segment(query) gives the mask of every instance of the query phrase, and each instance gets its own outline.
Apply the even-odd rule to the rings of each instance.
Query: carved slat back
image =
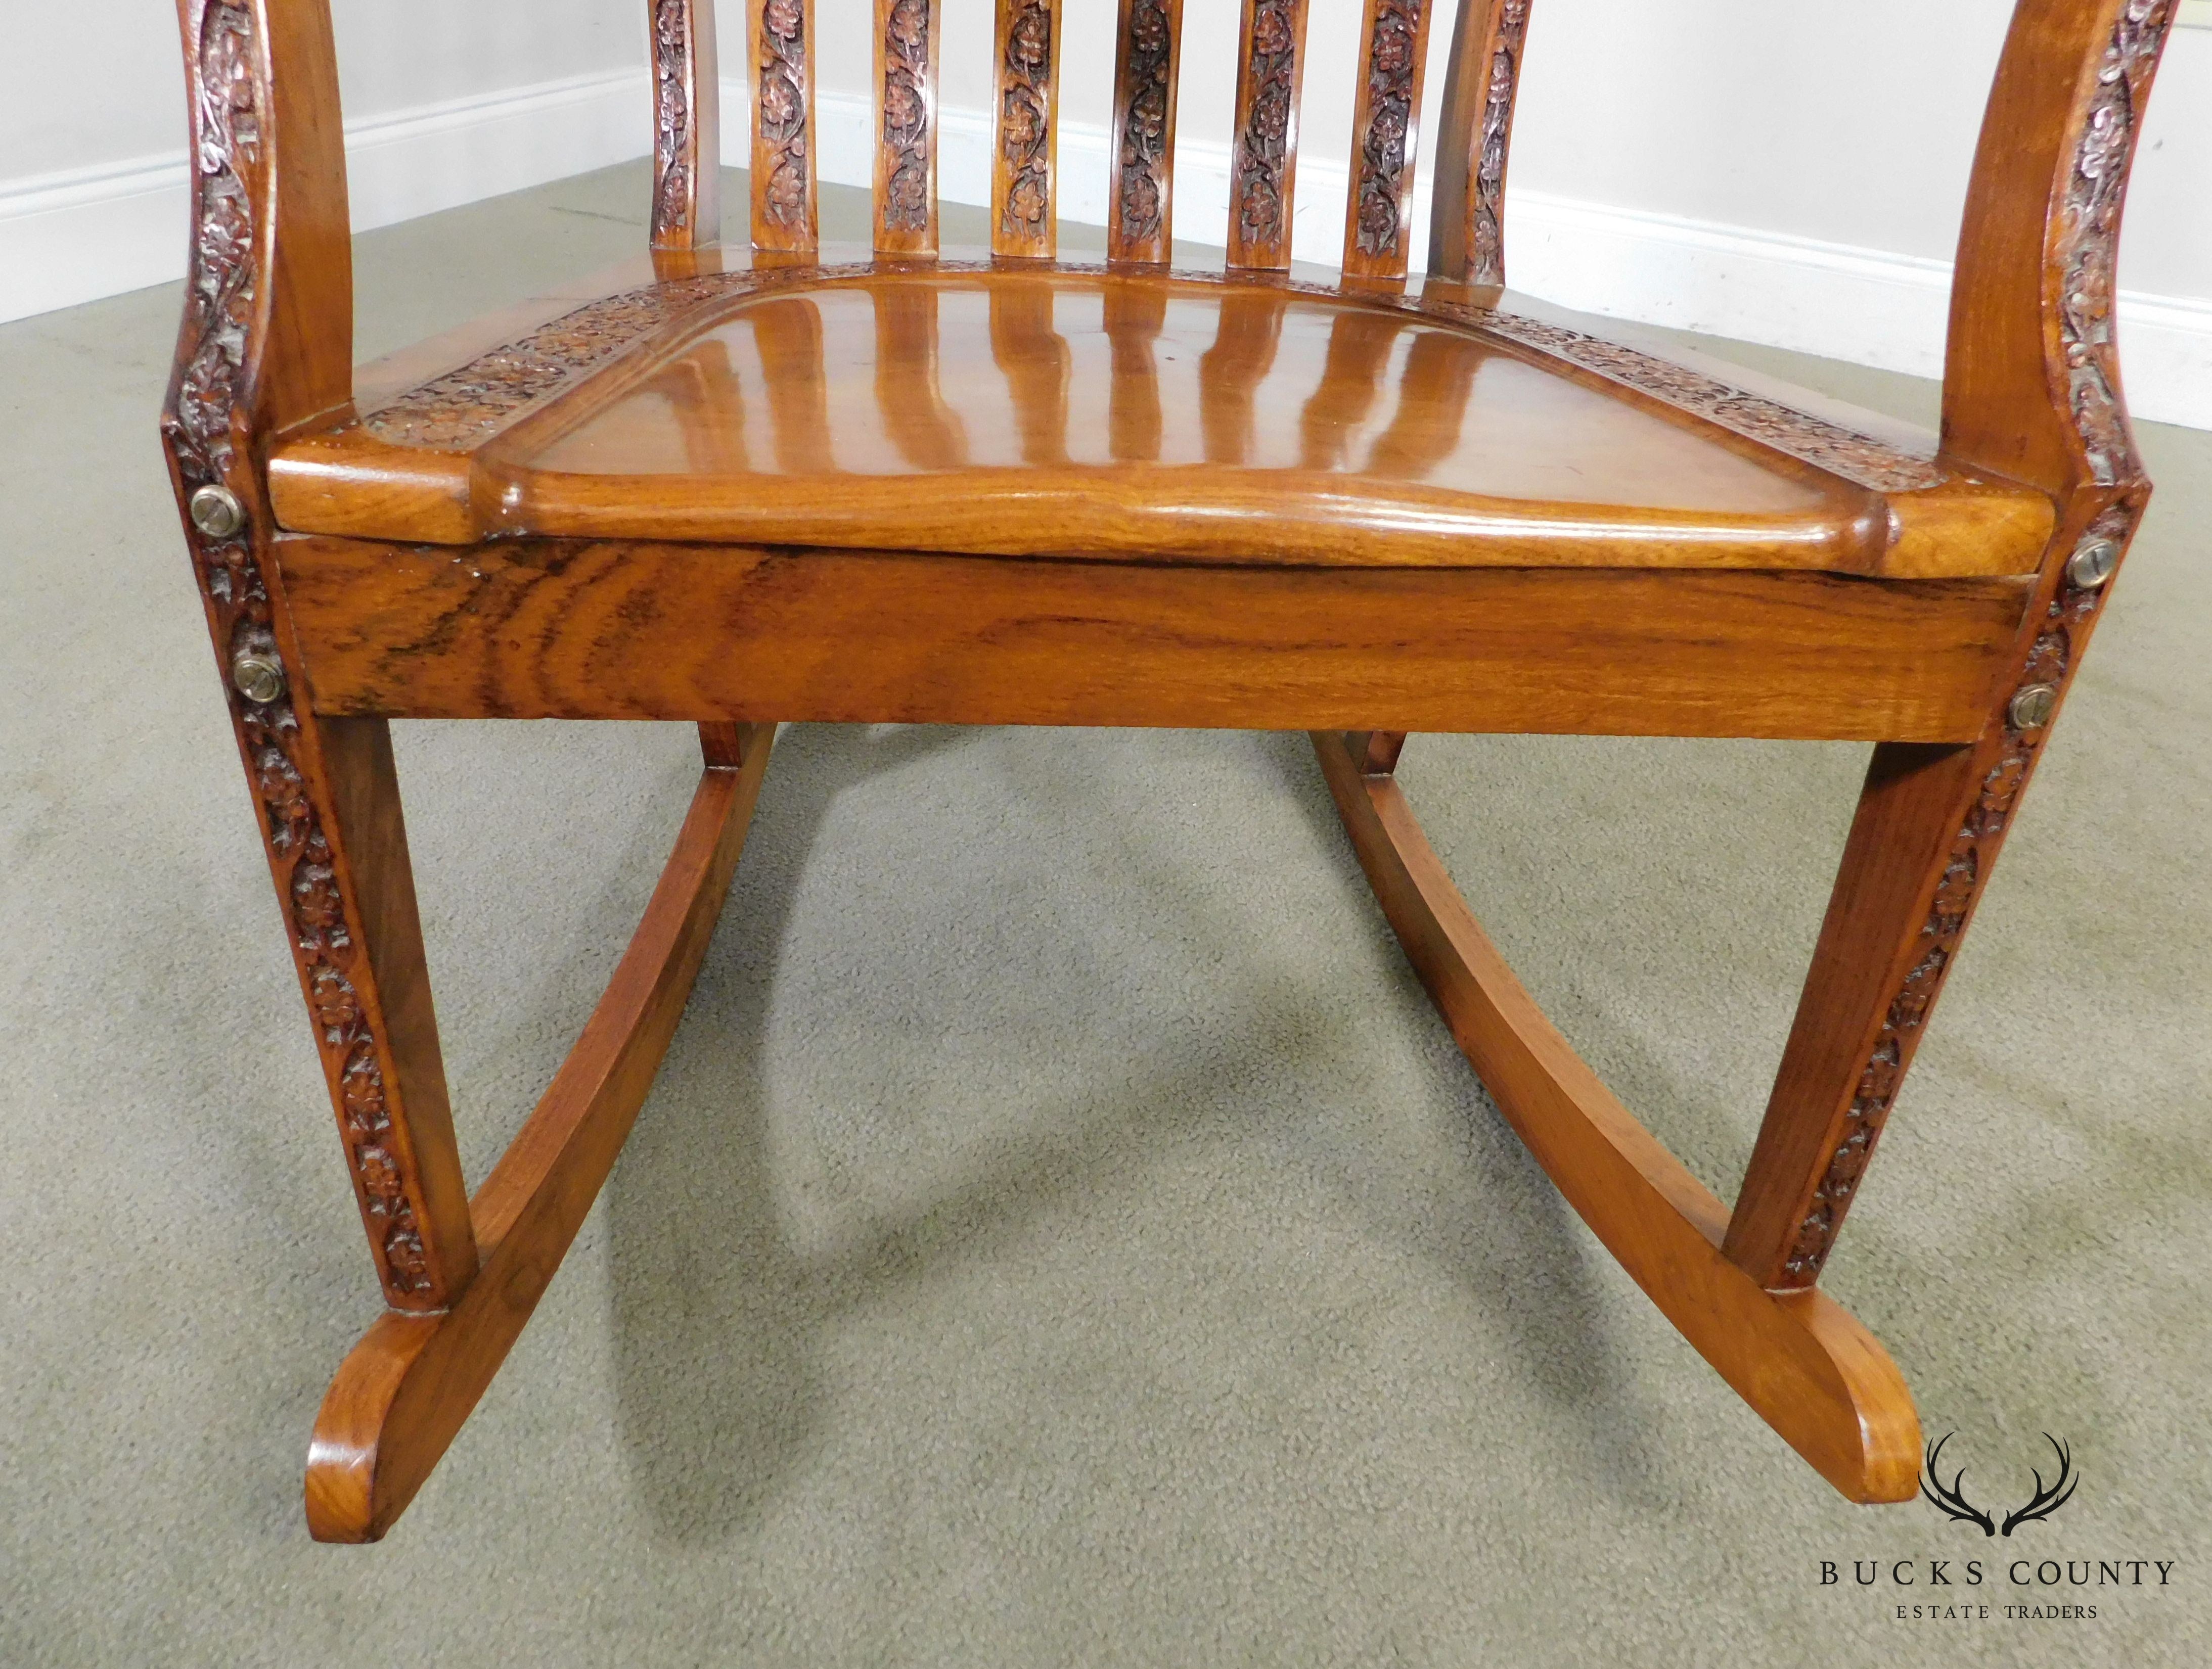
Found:
[[[1429,19],[1438,0],[1366,0],[1362,31],[1342,266],[1346,278],[1402,280],[1407,272],[1410,222]]]
[[[713,0],[650,0],[655,109],[655,167],[650,242],[655,250],[690,250],[714,243],[720,237],[720,187],[719,91]]]
[[[1437,142],[1429,270],[1437,277],[1461,283],[1502,286],[1504,282],[1502,220],[1510,130],[1518,76],[1523,58],[1531,0],[1463,0],[1457,40],[1449,63]]]
[[[1302,60],[1308,0],[1245,0],[1241,29],[1230,186],[1228,264],[1231,268],[1284,270],[1290,265]]]
[[[1116,75],[1114,91],[1113,174],[1109,196],[1108,252],[1110,260],[1164,264],[1171,258],[1173,153],[1182,0],[1120,0]]]
[[[996,109],[992,191],[992,250],[996,256],[1051,258],[1056,253],[1055,199],[1057,107],[1060,0],[997,0],[994,36]]]
[[[938,133],[938,86],[942,0],[874,0],[873,43],[877,145],[873,179],[874,247],[881,254],[935,255],[939,247],[937,173]]]
[[[753,87],[750,158],[751,242],[757,250],[810,254],[819,248],[814,82],[815,0],[747,0],[748,43]]]

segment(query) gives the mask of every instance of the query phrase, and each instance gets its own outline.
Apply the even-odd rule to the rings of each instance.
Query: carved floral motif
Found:
[[[714,302],[769,288],[819,280],[827,271],[866,271],[859,268],[794,267],[677,280],[594,300],[401,396],[364,417],[364,426],[379,438],[396,444],[464,451],[481,445],[530,408],[568,387],[649,332],[667,326]]]
[[[1003,68],[999,142],[1006,183],[1000,232],[1024,244],[1043,244],[1052,229],[1046,222],[1050,206],[1049,131],[1052,66],[1054,46],[1052,11],[1044,0],[1023,0],[1007,33]]]
[[[1905,491],[1936,486],[1948,477],[1932,461],[1908,454],[1878,439],[1829,422],[1646,353],[1557,325],[1512,314],[1429,304],[1435,310],[1463,314],[1498,335],[1553,354],[1850,480],[1879,491]]]
[[[1232,173],[1232,194],[1236,230],[1245,245],[1270,257],[1288,254],[1287,199],[1291,133],[1297,92],[1297,36],[1292,0],[1261,0],[1253,11],[1249,63],[1243,67],[1252,100],[1237,142]]]
[[[879,210],[884,228],[920,232],[927,228],[929,213],[929,76],[931,11],[929,0],[896,0],[887,16],[883,46],[882,141],[885,154],[885,194]]]
[[[1123,70],[1120,147],[1116,161],[1116,205],[1121,238],[1126,246],[1154,246],[1161,244],[1169,186],[1167,118],[1171,91],[1170,77],[1174,44],[1171,22],[1165,0],[1132,0]],[[1166,258],[1167,250],[1158,246],[1155,258]]]
[[[690,84],[692,70],[690,36],[690,0],[655,0],[653,16],[656,112],[655,169],[653,235],[657,245],[669,234],[690,227],[694,195],[694,162],[696,148]]]
[[[2117,246],[2124,195],[2142,100],[2146,96],[2172,13],[2172,0],[2125,0],[2098,71],[2097,86],[2081,134],[2063,208],[2057,257],[2062,275],[2060,332],[2067,373],[2069,403],[2094,481],[2113,485],[2140,473],[2120,391],[2112,326]]]
[[[2014,724],[2008,701],[1999,741],[1936,889],[1917,954],[1891,998],[1881,1029],[1867,1059],[1838,1143],[1790,1247],[1784,1271],[1791,1284],[1810,1284],[1820,1271],[1884,1125],[1931,1007],[1954,958],[1981,886],[1985,883],[2018,800],[2049,731],[2050,715],[2033,728]],[[2062,580],[2015,681],[2015,691],[2042,684],[2063,691],[2085,646],[2105,591]],[[2105,512],[2080,536],[2075,549],[2106,539],[2125,547],[2137,513],[2124,504]]]
[[[1489,68],[1469,202],[1469,280],[1477,284],[1503,284],[1504,280],[1502,246],[1502,220],[1504,181],[1512,112],[1528,19],[1529,0],[1504,0],[1497,19],[1497,33]]]
[[[1419,53],[1425,0],[1376,0],[1373,27],[1368,46],[1367,123],[1358,149],[1357,248],[1369,255],[1395,254],[1400,246],[1402,188],[1412,138],[1413,81],[1419,69]]]
[[[368,1139],[388,1130],[382,1056],[353,981],[356,956],[331,851],[299,768],[300,723],[288,693],[270,702],[252,702],[230,689],[232,713],[263,826],[326,1070],[337,1087],[344,1143],[384,1287],[396,1301],[428,1291],[433,1284],[416,1214],[416,1193],[398,1157]],[[264,163],[252,13],[231,0],[208,0],[200,15],[195,98],[194,231],[177,375],[163,423],[164,438],[185,495],[208,486],[225,487],[249,507],[258,501],[234,438],[257,284],[253,189]],[[276,658],[270,600],[249,525],[222,538],[188,525],[188,536],[218,652],[226,665],[242,652]]]
[[[802,236],[808,232],[811,169],[808,135],[805,10],[804,0],[766,0],[762,7],[758,52],[758,136],[763,152],[754,164],[766,172],[766,187],[761,197],[764,215],[773,223]]]

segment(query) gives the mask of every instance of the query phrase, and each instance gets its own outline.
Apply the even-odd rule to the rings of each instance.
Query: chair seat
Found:
[[[1257,276],[950,262],[730,271],[640,284],[566,309],[451,368],[276,449],[269,472],[277,519],[291,531],[453,544],[508,535],[1304,565],[1817,568],[1906,578],[2030,573],[2051,523],[2049,501],[1694,371],[1553,324],[1441,300],[1334,291]]]

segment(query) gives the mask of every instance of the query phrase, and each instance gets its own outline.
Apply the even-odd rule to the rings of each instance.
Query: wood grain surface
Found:
[[[1979,733],[2027,598],[2021,581],[1880,582],[1796,574],[1540,570],[1243,569],[658,544],[503,541],[458,553],[301,537],[282,543],[284,581],[322,711],[362,714],[1016,723],[1964,739]]]

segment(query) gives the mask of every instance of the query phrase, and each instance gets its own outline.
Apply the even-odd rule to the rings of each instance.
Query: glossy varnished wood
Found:
[[[708,765],[646,914],[584,1031],[533,1114],[474,1199],[472,1211],[483,1269],[447,1313],[429,1316],[389,1313],[371,1328],[334,1378],[317,1419],[305,1485],[308,1526],[319,1540],[354,1543],[378,1539],[412,1499],[480,1398],[553,1277],[625,1139],[682,1014],[738,859],[773,740],[773,725],[708,736]]]
[[[1001,258],[1050,258],[1056,252],[1058,94],[1060,65],[1060,0],[996,0],[994,44],[995,115],[991,179],[992,252]]]
[[[418,716],[705,718],[1335,728],[1959,739],[1978,733],[2026,598],[2021,581],[1876,582],[1813,574],[1666,574],[1561,569],[1396,570],[1140,565],[691,545],[503,541],[459,552],[303,537],[283,543],[283,580],[313,668],[315,703],[325,712]]]
[[[280,518],[296,531],[460,543],[492,533],[798,543],[1006,554],[1372,565],[1795,567],[1928,578],[2030,570],[2051,525],[2048,499],[2004,483],[1929,471],[1929,485],[1884,495],[1620,381],[1480,309],[1438,310],[1214,276],[954,263],[928,270],[824,269],[665,310],[669,321],[611,343],[576,381],[500,427],[456,426],[447,445],[410,444],[423,434],[383,414],[281,446],[270,466]],[[573,342],[583,313],[547,329]],[[1116,416],[1142,411],[1144,438]]]
[[[1307,0],[1244,0],[1233,115],[1227,251],[1228,264],[1236,269],[1287,271],[1290,266]]]
[[[750,121],[751,244],[756,250],[785,254],[810,252],[819,246],[816,98],[816,0],[744,0],[753,98]]]
[[[650,240],[654,250],[688,251],[715,244],[720,235],[720,161],[719,75],[713,0],[648,0],[655,82],[654,180]]]
[[[1771,1117],[1749,1165],[1728,1237],[1728,1250],[1763,1286],[1809,1286],[1871,1153],[1880,1125],[1850,1133],[1855,1108],[1875,1101],[1883,1114],[1922,1035],[1942,962],[1949,947],[1927,929],[1941,889],[1951,888],[1942,913],[1961,930],[1970,897],[1946,865],[1986,768],[1972,748],[1887,744],[1875,750],[1814,956],[1814,968],[1770,1099]],[[1818,1244],[1797,1244],[1817,1191],[1828,1190]],[[1848,1144],[1848,1158],[1838,1170],[1834,1157]],[[1889,1038],[1876,1061],[1877,1039]]]
[[[1430,270],[1441,278],[1474,284],[1504,285],[1503,212],[1512,118],[1532,0],[1462,0],[1459,13],[1459,36],[1448,65],[1437,144]]]
[[[1771,1296],[1720,1253],[1727,1209],[1613,1096],[1536,1006],[1471,915],[1420,830],[1394,776],[1362,774],[1340,734],[1314,736],[1322,768],[1360,862],[1410,961],[1497,1105],[1580,1216],[1662,1311],[1751,1407],[1842,1493],[1856,1502],[1900,1502],[1915,1495],[1920,1460],[1918,1422],[1902,1377],[1878,1340],[1821,1293]]]
[[[1172,193],[1182,0],[1120,0],[1112,126],[1113,169],[1109,200],[1108,252],[1113,261],[1163,264],[1172,259]]]
[[[874,248],[883,254],[933,256],[939,249],[938,174],[939,125],[938,85],[942,31],[942,0],[874,0],[872,46],[877,135],[873,180]]]
[[[422,940],[410,852],[388,728],[381,721],[319,717],[306,727],[299,756],[325,795],[332,889],[350,913],[349,932],[360,949],[349,976],[359,1020],[348,1027],[345,1002],[326,985],[321,960],[298,959],[304,994],[325,1038],[357,1028],[377,1040],[382,1057],[378,1084],[381,1106],[374,1115],[364,1106],[359,1053],[325,1049],[323,1055],[342,1134],[352,1150],[357,1205],[386,1267],[387,1298],[403,1311],[433,1310],[450,1303],[473,1278],[477,1260]],[[399,1290],[392,1253],[398,1212],[378,1182],[387,1168],[409,1199],[407,1211],[422,1252],[419,1278]],[[296,921],[312,853],[280,878],[289,881]],[[295,636],[286,632],[295,665],[306,659]]]
[[[2122,486],[2138,473],[2119,388],[2113,313],[2119,222],[2140,119],[2173,11],[2173,0],[2020,0],[1985,118],[1959,246],[1945,364],[1943,426],[1948,447],[1978,464],[2057,492],[2083,485]]]
[[[1427,32],[1437,0],[1365,0],[1353,121],[1353,143],[1341,265],[1346,280],[1401,280],[1408,271],[1411,217],[1425,79]]]

